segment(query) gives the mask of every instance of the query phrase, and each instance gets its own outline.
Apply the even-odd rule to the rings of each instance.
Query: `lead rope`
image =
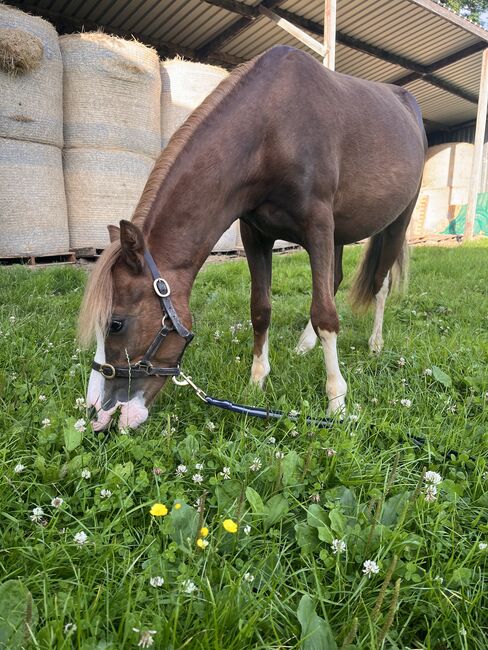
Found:
[[[209,405],[233,412],[263,419],[277,419],[286,418],[293,421],[299,421],[301,417],[300,413],[296,412],[285,413],[278,410],[271,410],[259,407],[242,405],[226,400],[218,399],[210,396],[201,388],[195,384],[191,377],[186,375],[180,370],[179,376],[183,379],[172,376],[173,382],[178,386],[185,386],[189,385],[200,399]],[[305,419],[306,423],[321,428],[329,428],[333,422],[332,418],[320,419],[312,418],[308,416]]]

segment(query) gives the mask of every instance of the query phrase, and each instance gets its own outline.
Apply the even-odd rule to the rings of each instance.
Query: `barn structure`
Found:
[[[484,146],[488,85],[488,31],[431,0],[30,0],[26,2],[9,0],[8,4],[50,20],[61,34],[102,29],[106,33],[138,40],[155,48],[161,57],[180,55],[191,60],[215,64],[229,69],[279,43],[305,49],[330,67],[342,72],[367,79],[401,85],[411,91],[420,103],[430,145],[461,141],[475,143],[467,163],[468,193],[465,238],[472,238],[478,195],[488,191],[487,154]]]

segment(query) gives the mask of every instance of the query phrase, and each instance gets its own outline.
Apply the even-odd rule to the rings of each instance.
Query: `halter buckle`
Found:
[[[105,364],[100,364],[99,372],[101,373],[104,378],[109,380],[114,378],[116,375],[116,371],[114,367],[110,364],[104,363]]]
[[[144,372],[148,375],[150,375],[150,372],[153,367],[152,363],[148,361],[143,361],[141,360],[134,365],[134,369],[140,370]]]
[[[156,293],[159,297],[164,298],[169,296],[171,292],[168,282],[164,279],[160,277],[153,280],[153,287]],[[164,283],[165,287],[165,288],[164,292],[159,289],[159,283]]]

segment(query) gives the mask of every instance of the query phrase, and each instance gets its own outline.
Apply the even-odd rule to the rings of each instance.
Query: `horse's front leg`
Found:
[[[311,222],[312,226],[308,235],[308,243],[307,247],[310,259],[312,275],[312,290],[311,323],[322,344],[327,375],[326,386],[326,392],[329,400],[327,412],[328,416],[341,415],[345,412],[345,398],[347,391],[347,385],[340,371],[337,350],[337,336],[339,329],[339,321],[334,299],[334,224],[332,212],[328,206],[322,205]]]
[[[272,252],[273,240],[266,238],[251,225],[241,220],[241,235],[246,254],[251,277],[251,318],[254,336],[253,355],[253,362],[251,372],[251,383],[263,388],[265,380],[270,371],[268,337],[271,314],[271,301],[270,296],[272,261]]]

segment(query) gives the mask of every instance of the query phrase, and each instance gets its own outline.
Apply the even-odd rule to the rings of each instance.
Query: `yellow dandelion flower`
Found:
[[[205,549],[209,544],[210,543],[206,540],[201,538],[198,538],[196,542],[197,546],[201,549]]]
[[[164,504],[158,503],[156,503],[151,507],[150,514],[157,517],[162,516],[164,516],[168,514],[168,509]]]
[[[208,527],[202,527],[200,530],[200,536],[203,538],[207,537],[209,533],[209,531]]]
[[[182,505],[181,503],[177,503],[175,504],[174,505],[174,509],[177,510],[181,509]]]
[[[224,529],[228,532],[234,534],[237,532],[238,528],[238,524],[231,519],[228,519],[224,520],[223,525]]]

